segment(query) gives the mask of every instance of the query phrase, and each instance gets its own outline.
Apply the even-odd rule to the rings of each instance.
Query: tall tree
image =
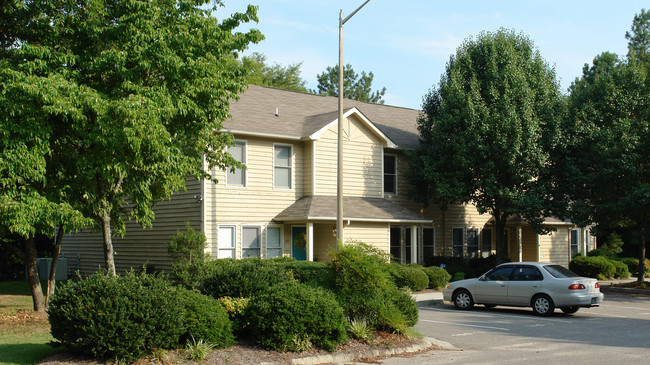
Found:
[[[145,227],[154,219],[152,208],[156,202],[183,188],[188,177],[214,179],[209,172],[213,167],[224,168],[239,165],[225,150],[233,141],[231,135],[215,133],[228,116],[229,102],[245,89],[244,71],[227,65],[252,42],[259,42],[263,37],[255,28],[245,33],[234,31],[240,24],[257,20],[255,7],[249,6],[245,13],[237,13],[220,21],[212,15],[222,3],[212,0],[213,7],[204,7],[210,0],[34,0],[20,2],[20,6],[8,9],[11,14],[3,19],[15,19],[23,27],[10,27],[15,33],[3,41],[1,66],[6,87],[21,87],[29,91],[16,101],[19,108],[7,122],[18,124],[31,122],[36,111],[44,111],[44,138],[49,141],[50,163],[46,166],[67,182],[66,202],[95,221],[95,226],[102,231],[106,268],[115,273],[112,235],[124,235],[124,217],[134,219]]]
[[[369,72],[368,74],[364,71],[359,75],[355,72],[350,64],[346,64],[343,71],[344,85],[344,97],[349,99],[379,104],[384,104],[383,98],[386,91],[385,86],[380,90],[372,91],[372,84],[374,77],[373,73]],[[339,96],[339,67],[337,65],[333,67],[329,67],[322,73],[317,75],[318,87],[317,93],[321,95],[335,96]]]
[[[286,90],[290,90],[302,92],[307,92],[306,84],[307,82],[300,77],[302,63],[294,63],[284,66],[276,63],[271,66],[267,65],[265,55],[256,52],[251,55],[242,57],[241,66],[246,72],[248,84],[273,87]]]
[[[634,59],[638,62],[646,64],[650,63],[650,11],[642,9],[640,13],[635,15],[630,31],[626,32],[625,36],[628,41],[628,59]]]
[[[548,163],[548,150],[558,139],[558,121],[562,116],[565,104],[553,69],[545,62],[528,37],[503,29],[496,32],[483,32],[475,39],[467,39],[451,57],[439,84],[424,97],[422,117],[417,122],[421,137],[419,150],[410,155],[411,170],[415,172],[414,180],[425,200],[440,202],[470,202],[476,205],[479,212],[492,214],[495,222],[497,261],[503,261],[507,250],[504,235],[506,220],[511,215],[523,216],[539,233],[547,229],[541,224],[547,212],[549,186],[539,178]]]
[[[643,11],[633,19],[632,33],[625,34],[630,41],[628,58],[624,61],[614,54],[606,52],[594,58],[592,65],[585,65],[582,77],[575,80],[570,89],[569,112],[565,128],[567,132],[566,144],[556,153],[558,164],[556,185],[561,192],[569,214],[576,221],[586,223],[594,222],[601,228],[626,227],[634,229],[638,240],[639,274],[637,280],[644,281],[646,241],[650,227],[650,66],[647,57],[650,44],[639,41],[645,37],[641,32],[647,33],[649,18],[647,12]]]

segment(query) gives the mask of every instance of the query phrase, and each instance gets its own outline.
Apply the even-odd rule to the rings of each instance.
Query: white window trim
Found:
[[[237,225],[235,224],[218,224],[217,227],[216,254],[215,258],[219,259],[219,250],[228,250],[233,252],[233,258],[237,258],[236,254],[237,244]],[[221,228],[232,228],[232,237],[233,247],[225,248],[221,248],[218,238],[219,236],[219,232]]]
[[[263,250],[262,249],[262,225],[250,224],[242,224],[240,228],[240,232],[241,242],[239,246],[240,257],[245,258],[243,254],[244,250],[243,243],[243,232],[245,228],[257,228],[258,232],[259,248],[259,256],[256,256],[260,258],[261,258]]]
[[[382,194],[385,195],[393,196],[398,195],[398,172],[397,168],[398,162],[398,158],[396,154],[387,153],[383,153],[382,158]],[[393,192],[389,192],[385,191],[386,189],[385,182],[384,184],[386,172],[385,167],[385,157],[387,156],[393,156],[395,160],[395,167],[394,165],[395,171],[395,191]]]
[[[228,179],[229,169],[226,169],[225,174],[225,183],[227,188],[239,189],[243,189],[247,188],[248,184],[248,170],[249,169],[245,168],[241,170],[244,175],[244,185],[232,185],[228,184]],[[244,140],[236,139],[235,143],[244,143],[244,157],[242,162],[247,168],[248,160],[248,141]]]
[[[293,190],[294,186],[293,176],[294,168],[293,145],[287,144],[273,143],[273,164],[272,168],[273,182],[273,186],[274,190]],[[289,188],[281,187],[276,187],[275,177],[276,161],[276,155],[275,151],[276,147],[289,147],[290,151],[289,182],[290,186]],[[286,166],[278,166],[282,168],[286,168]]]
[[[284,226],[282,225],[274,224],[270,224],[266,226],[264,241],[264,258],[268,258],[268,229],[271,228],[278,228],[280,231],[280,257],[284,256]]]

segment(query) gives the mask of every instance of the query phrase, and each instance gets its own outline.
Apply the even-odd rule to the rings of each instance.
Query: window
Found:
[[[464,253],[463,240],[463,229],[461,228],[453,228],[452,231],[452,256],[455,257],[463,257]]]
[[[510,276],[512,272],[513,268],[512,266],[506,266],[508,267],[504,267],[498,268],[494,270],[486,275],[486,280],[495,281],[506,281],[510,280]]]
[[[281,227],[267,227],[266,234],[266,258],[271,258],[278,257],[282,256],[281,235]]]
[[[244,187],[246,186],[246,169],[235,168],[234,172],[228,170],[227,174],[226,181],[227,186]],[[228,151],[234,159],[241,163],[246,164],[246,142],[240,141],[236,141],[234,146],[231,146]]]
[[[537,268],[528,266],[519,266],[515,268],[514,272],[513,281],[538,281],[543,279],[541,272]]]
[[[424,261],[426,262],[427,258],[434,256],[434,228],[423,228],[422,249],[422,253]]]
[[[255,257],[260,257],[260,228],[255,226],[243,226],[242,229],[242,258]]]
[[[274,188],[281,189],[291,189],[292,175],[292,146],[274,145]]]
[[[468,258],[473,258],[478,257],[479,244],[478,235],[478,230],[476,229],[468,229],[466,234],[467,246],[467,254]]]
[[[405,227],[405,260],[406,264],[408,264],[412,262],[411,253],[412,242],[411,241],[411,228],[409,227]]]
[[[401,254],[401,227],[390,227],[390,253],[393,258],[393,261],[400,263],[402,255]]]
[[[578,254],[579,250],[579,230],[577,229],[572,229],[570,232],[570,248],[571,258]]]
[[[586,249],[585,253],[588,253],[590,250],[591,252],[590,237],[590,232],[587,228],[584,232],[585,249]]]
[[[396,156],[392,155],[384,155],[384,194],[397,194],[397,175],[396,160]]]
[[[235,226],[218,226],[217,242],[218,250],[217,254],[217,258],[235,258]]]
[[[491,254],[492,250],[492,229],[487,228],[482,230],[482,240],[481,249],[482,257],[487,257]]]

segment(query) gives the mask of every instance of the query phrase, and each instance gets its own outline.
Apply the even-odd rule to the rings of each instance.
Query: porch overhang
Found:
[[[353,222],[391,223],[400,224],[431,224],[432,220],[426,219],[414,212],[384,198],[354,197],[344,197],[343,200],[344,211],[343,220]],[[274,220],[280,222],[303,222],[307,221],[316,222],[323,222],[336,221],[336,196],[304,196],[276,216]]]

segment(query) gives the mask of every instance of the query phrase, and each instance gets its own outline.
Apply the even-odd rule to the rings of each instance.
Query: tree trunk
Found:
[[[116,272],[114,260],[114,252],[112,242],[111,228],[110,225],[111,221],[109,213],[103,212],[100,218],[102,227],[104,255],[105,259],[106,268],[109,273],[114,276]]]
[[[496,264],[498,265],[505,262],[505,256],[504,254],[507,248],[507,244],[508,243],[504,242],[505,236],[506,217],[499,212],[495,212],[494,216],[495,220],[496,246]]]
[[[63,239],[63,224],[59,222],[59,228],[57,234],[55,238],[55,247],[52,259],[48,282],[47,285],[47,293],[45,301],[45,308],[48,310],[51,297],[54,293],[56,281],[55,272],[56,274],[56,269],[60,252],[62,237]]]
[[[36,259],[37,261],[37,252],[34,240],[34,236],[32,234],[25,242],[25,266],[32,294],[34,311],[45,311],[44,298],[37,269]]]
[[[639,249],[638,255],[639,263],[638,267],[639,271],[637,278],[637,282],[643,282],[645,277],[645,269],[646,271],[645,262],[646,253],[645,234],[645,230],[641,232],[638,243]]]

